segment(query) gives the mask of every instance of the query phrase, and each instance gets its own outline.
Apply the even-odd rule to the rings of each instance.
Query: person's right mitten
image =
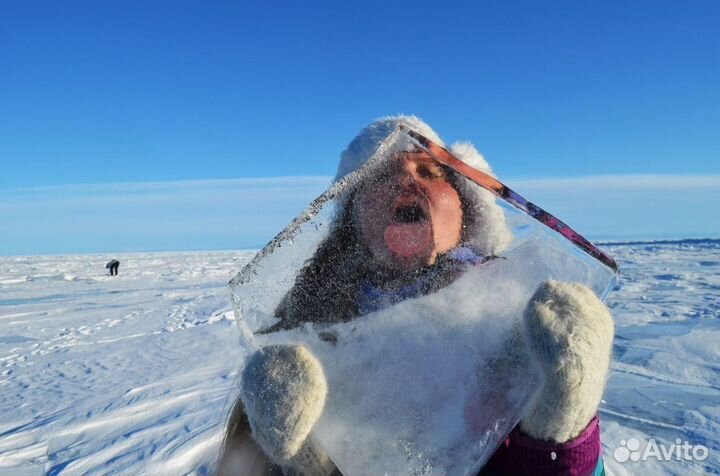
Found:
[[[327,393],[327,385],[321,365],[307,349],[301,346],[275,345],[262,348],[249,357],[241,377],[241,397],[254,440],[274,463],[295,473],[321,476],[329,474],[335,469],[334,465],[309,436],[313,426],[322,413]]]

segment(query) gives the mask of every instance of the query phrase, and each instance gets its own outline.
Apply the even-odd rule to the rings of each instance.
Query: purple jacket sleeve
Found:
[[[520,432],[519,426],[515,428],[496,451],[481,473],[482,475],[549,476],[589,476],[594,474],[599,462],[601,449],[599,421],[597,415],[590,422],[584,431],[574,439],[562,444],[542,441],[534,439]]]

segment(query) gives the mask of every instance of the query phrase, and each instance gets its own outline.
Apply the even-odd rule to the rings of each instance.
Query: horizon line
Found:
[[[218,248],[216,249],[208,248],[165,250],[155,249],[123,251],[95,251],[68,253],[48,253],[26,254],[0,254],[0,258],[5,258],[9,257],[16,258],[50,257],[77,256],[102,255],[121,255],[148,254],[152,253],[163,254],[206,253],[256,253],[263,249],[267,244],[255,247],[244,247],[235,249],[229,248]],[[637,238],[624,240],[622,239],[605,239],[589,240],[594,244],[598,246],[619,246],[652,245],[693,244],[720,244],[720,236],[717,237],[707,236],[705,237],[663,238]]]

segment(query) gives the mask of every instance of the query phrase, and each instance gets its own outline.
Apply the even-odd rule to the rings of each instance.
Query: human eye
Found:
[[[438,179],[445,178],[445,172],[441,166],[437,164],[433,163],[425,163],[419,165],[418,170],[418,174],[422,177],[426,179],[433,180]]]

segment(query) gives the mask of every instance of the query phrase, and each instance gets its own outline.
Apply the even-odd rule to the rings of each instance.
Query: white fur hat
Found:
[[[474,211],[471,217],[465,217],[464,241],[486,255],[497,255],[507,248],[513,238],[506,224],[504,213],[497,203],[494,195],[463,177],[458,184],[458,192],[463,199]],[[351,141],[346,150],[342,152],[335,179],[336,181],[364,165],[372,156],[384,140],[401,124],[421,134],[432,141],[442,146],[446,145],[431,127],[416,116],[399,115],[380,118],[365,128]],[[479,170],[492,175],[492,171],[486,160],[470,142],[457,142],[448,149],[459,159]]]

